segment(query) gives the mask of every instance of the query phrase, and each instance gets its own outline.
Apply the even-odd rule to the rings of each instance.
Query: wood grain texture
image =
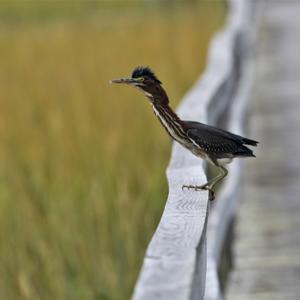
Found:
[[[182,190],[182,184],[198,184],[206,182],[203,161],[193,155],[178,144],[174,142],[170,161],[167,171],[167,176],[169,187],[168,199],[158,227],[147,249],[142,268],[134,290],[133,300],[171,299],[175,300],[204,299],[205,284],[206,278],[217,283],[207,285],[218,297],[208,299],[219,299],[218,279],[216,275],[218,259],[209,260],[209,269],[206,277],[207,254],[206,249],[206,237],[208,214],[208,193],[204,191]],[[242,51],[240,34],[244,34],[249,6],[248,8],[246,0],[230,0],[230,11],[226,26],[215,38],[210,46],[207,68],[205,72],[188,93],[183,100],[177,111],[178,115],[184,120],[194,120],[215,125],[231,104],[231,100],[237,89],[241,73],[239,66],[242,52],[237,55],[238,51]],[[215,253],[219,255],[219,245],[212,247],[208,245],[210,252],[217,247]],[[219,230],[210,222],[210,232]],[[214,216],[214,224],[218,224],[215,217],[224,218],[220,213]],[[222,241],[223,234],[219,235],[215,234],[214,239],[221,237],[220,244]],[[233,181],[232,175],[229,181]],[[233,191],[229,190],[231,196]],[[243,93],[248,89],[244,88]],[[236,188],[236,183],[232,186]]]

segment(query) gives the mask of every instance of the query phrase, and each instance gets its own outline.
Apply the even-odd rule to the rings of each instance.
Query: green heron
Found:
[[[131,78],[123,78],[112,80],[111,83],[128,84],[142,91],[151,102],[154,112],[162,125],[173,139],[189,150],[195,155],[207,161],[219,169],[219,174],[204,184],[200,185],[183,185],[182,188],[198,190],[208,190],[210,200],[214,200],[214,193],[213,188],[219,182],[229,173],[224,165],[230,163],[235,157],[255,157],[252,151],[244,145],[257,146],[258,142],[229,132],[216,127],[193,121],[187,121],[181,120],[169,105],[169,100],[165,91],[162,87],[162,84],[151,69],[147,67],[136,67],[132,73]]]

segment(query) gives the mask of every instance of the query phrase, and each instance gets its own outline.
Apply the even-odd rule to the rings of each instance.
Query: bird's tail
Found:
[[[244,157],[256,157],[253,153],[253,151],[245,146],[241,146],[234,154],[235,156]]]
[[[257,146],[259,142],[251,139],[245,138],[243,138],[243,143],[247,145],[256,146]]]

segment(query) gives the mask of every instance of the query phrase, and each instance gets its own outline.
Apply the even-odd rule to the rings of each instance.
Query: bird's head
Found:
[[[165,92],[161,86],[161,82],[156,76],[152,70],[148,67],[136,67],[132,73],[131,78],[124,78],[116,79],[109,81],[112,83],[125,84],[130,85],[142,91],[152,102],[157,101],[168,101],[167,96]]]

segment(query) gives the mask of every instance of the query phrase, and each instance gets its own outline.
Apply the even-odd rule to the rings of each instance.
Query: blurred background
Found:
[[[129,299],[143,259],[146,247],[159,221],[167,195],[165,171],[170,155],[171,141],[156,119],[143,95],[129,88],[109,85],[109,79],[130,75],[134,67],[144,65],[152,67],[166,89],[174,108],[204,69],[208,44],[212,36],[223,24],[227,5],[222,0],[188,1],[96,0],[92,1],[78,0],[0,0],[0,208],[0,299]]]

